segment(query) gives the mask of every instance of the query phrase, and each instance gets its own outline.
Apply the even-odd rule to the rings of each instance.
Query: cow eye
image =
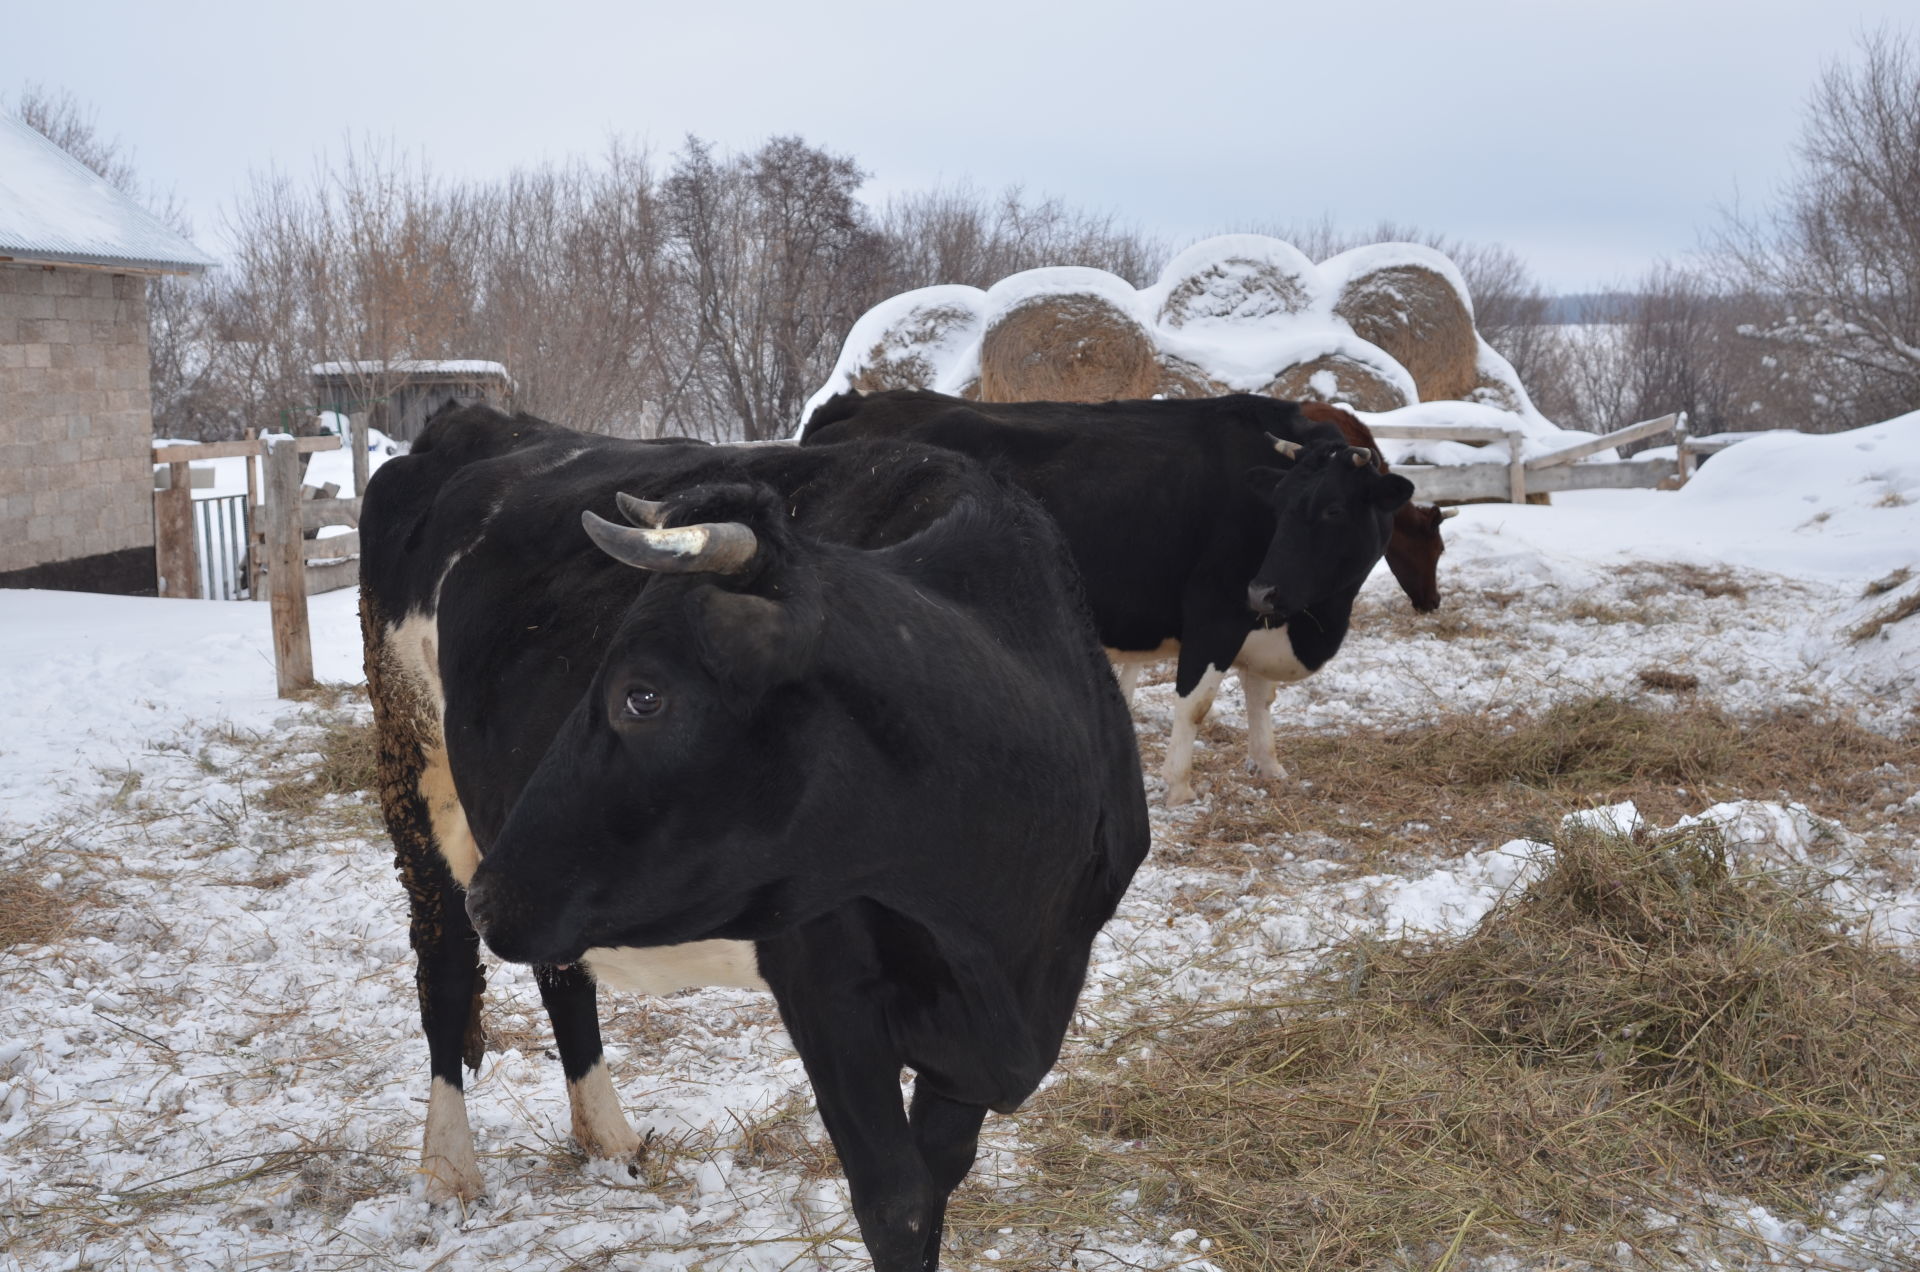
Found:
[[[651,688],[638,688],[630,691],[625,698],[624,707],[625,715],[630,718],[648,718],[658,715],[664,708],[664,699],[661,694]]]

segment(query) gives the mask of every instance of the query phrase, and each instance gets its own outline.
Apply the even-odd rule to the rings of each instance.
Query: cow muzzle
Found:
[[[1249,609],[1264,617],[1272,617],[1275,611],[1273,599],[1275,589],[1270,585],[1257,582],[1249,584],[1247,592]]]
[[[553,925],[532,922],[523,898],[517,897],[515,888],[483,869],[468,884],[465,907],[469,918],[479,936],[496,956],[507,962],[557,964],[576,962],[585,947],[578,941],[562,941],[552,932]]]

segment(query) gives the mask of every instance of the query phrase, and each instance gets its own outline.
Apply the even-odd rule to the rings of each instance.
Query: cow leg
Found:
[[[1248,749],[1246,767],[1250,774],[1269,779],[1285,779],[1287,773],[1277,760],[1271,711],[1277,688],[1276,682],[1244,668],[1236,668],[1246,701]]]
[[[1124,700],[1129,707],[1133,706],[1139,672],[1139,664],[1129,662],[1117,664],[1116,671],[1120,690]]]
[[[485,1192],[466,1111],[463,1068],[478,1069],[484,1042],[481,1014],[485,980],[479,957],[479,940],[466,915],[462,894],[435,855],[426,865],[442,876],[437,887],[418,888],[414,879],[407,880],[413,904],[411,938],[417,961],[416,979],[423,1027],[428,1043],[431,1086],[421,1160],[427,1198],[432,1202],[471,1201]]]
[[[383,816],[395,847],[396,863],[409,900],[411,945],[415,953],[417,998],[428,1045],[431,1084],[421,1162],[427,1198],[435,1203],[476,1198],[484,1191],[466,1111],[463,1067],[477,1071],[484,1049],[482,1009],[485,980],[479,956],[479,941],[466,913],[463,894],[447,855],[449,848],[464,862],[473,848],[447,775],[436,708],[419,672],[412,672],[388,644],[363,595],[362,616],[370,699],[376,724],[377,768]],[[445,807],[437,824],[434,813],[436,797]]]
[[[932,1091],[922,1077],[915,1078],[909,1116],[916,1143],[933,1182],[936,1199],[924,1249],[922,1268],[930,1272],[938,1266],[947,1201],[963,1180],[975,1162],[978,1133],[987,1110],[982,1106],[951,1100]]]
[[[930,1238],[937,1259],[937,1227],[945,1194],[937,1188],[908,1121],[900,1093],[901,1062],[879,1013],[855,992],[845,991],[824,1002],[809,993],[809,1002],[792,1011],[783,1003],[783,1015],[814,1090],[816,1103],[848,1181],[856,1220],[877,1272],[921,1272],[935,1265],[927,1259]]]
[[[1170,807],[1190,803],[1194,797],[1190,781],[1193,748],[1198,729],[1210,711],[1224,675],[1222,670],[1209,664],[1201,673],[1192,690],[1177,699],[1174,707],[1172,732],[1168,742],[1161,774],[1167,788],[1165,802]]]
[[[641,1143],[625,1117],[605,1063],[597,1013],[597,987],[585,969],[575,963],[564,968],[541,966],[534,969],[542,1000],[550,1020],[567,1085],[573,1136],[581,1152],[591,1158],[626,1159],[636,1155]]]

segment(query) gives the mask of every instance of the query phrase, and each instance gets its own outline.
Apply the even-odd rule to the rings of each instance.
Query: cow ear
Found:
[[[744,706],[750,706],[769,690],[803,676],[811,662],[816,624],[809,622],[799,605],[715,587],[700,589],[698,605],[702,661],[711,675],[742,695]]]
[[[1270,498],[1277,487],[1289,475],[1287,470],[1269,467],[1254,467],[1246,471],[1246,481],[1248,489],[1264,500]]]
[[[1393,512],[1411,500],[1414,493],[1413,483],[1402,475],[1389,473],[1379,476],[1370,493],[1371,502],[1381,511]]]

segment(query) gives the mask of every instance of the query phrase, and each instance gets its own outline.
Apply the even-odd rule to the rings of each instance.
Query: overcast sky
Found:
[[[1361,226],[1388,219],[1516,248],[1551,288],[1576,292],[1632,278],[1657,258],[1688,253],[1725,204],[1763,202],[1789,171],[1804,97],[1824,62],[1850,55],[1859,34],[1884,22],[1920,27],[1914,4],[1745,0],[1289,4],[1186,0],[1157,3],[747,3],[464,0],[459,6],[341,0],[323,4],[72,0],[11,6],[0,28],[0,93],[12,99],[26,82],[70,91],[97,108],[100,128],[130,145],[147,180],[174,187],[192,210],[203,246],[218,251],[217,214],[244,188],[249,171],[276,165],[304,175],[317,153],[367,133],[424,156],[446,176],[493,176],[521,164],[599,150],[617,132],[670,155],[689,131],[736,150],[786,132],[855,157],[872,176],[867,198],[962,178],[988,190],[1014,183],[1120,217],[1179,246],[1214,231],[1321,218]]]

